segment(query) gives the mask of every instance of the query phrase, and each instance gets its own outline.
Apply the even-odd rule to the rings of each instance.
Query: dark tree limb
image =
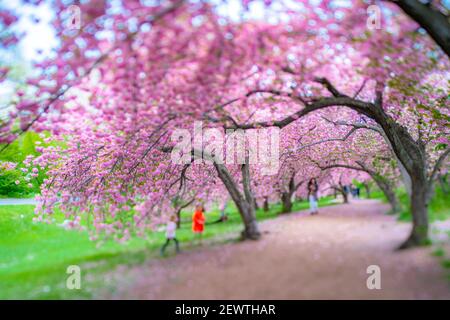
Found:
[[[390,0],[391,2],[396,4],[400,8],[423,28],[424,28],[433,40],[440,46],[447,56],[450,56],[450,28],[449,17],[444,15],[444,14],[436,9],[431,5],[425,4],[417,0]]]

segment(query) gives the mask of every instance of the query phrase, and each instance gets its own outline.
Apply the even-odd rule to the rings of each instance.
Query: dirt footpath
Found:
[[[411,249],[399,252],[393,251],[408,235],[410,224],[396,222],[394,217],[386,216],[387,206],[373,200],[360,200],[354,203],[322,208],[318,216],[310,216],[305,212],[288,215],[259,224],[264,234],[261,240],[204,247],[169,258],[152,260],[144,264],[130,268],[122,267],[114,271],[111,276],[115,289],[100,293],[99,298],[126,299],[395,299],[450,299],[450,287],[437,258],[431,255],[432,248]],[[371,264],[381,267],[381,290],[369,290],[366,284],[368,276],[367,269]]]

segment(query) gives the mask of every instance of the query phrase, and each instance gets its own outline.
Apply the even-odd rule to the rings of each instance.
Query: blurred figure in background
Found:
[[[228,218],[227,213],[226,215],[227,201],[225,201],[220,205],[219,210],[220,208],[220,215],[219,222],[223,222],[227,220]]]

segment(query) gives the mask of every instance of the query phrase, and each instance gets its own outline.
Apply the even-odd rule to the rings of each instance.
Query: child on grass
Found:
[[[177,218],[173,215],[172,215],[167,223],[166,228],[166,241],[164,245],[162,246],[161,251],[161,255],[163,256],[165,252],[165,250],[169,244],[172,239],[175,243],[176,248],[176,252],[179,253],[180,252],[179,243],[177,239],[176,238],[176,230],[177,226],[176,222]]]

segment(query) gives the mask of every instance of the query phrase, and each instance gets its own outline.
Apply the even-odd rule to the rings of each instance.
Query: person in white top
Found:
[[[318,214],[318,184],[316,178],[311,178],[308,184],[308,194],[310,205],[310,214],[313,215]]]
[[[166,225],[166,241],[164,245],[162,246],[161,251],[161,255],[164,255],[165,251],[171,240],[174,240],[176,248],[176,252],[178,253],[180,252],[179,243],[177,239],[176,238],[176,230],[177,226],[176,222],[177,218],[175,216],[171,216],[169,220]]]

